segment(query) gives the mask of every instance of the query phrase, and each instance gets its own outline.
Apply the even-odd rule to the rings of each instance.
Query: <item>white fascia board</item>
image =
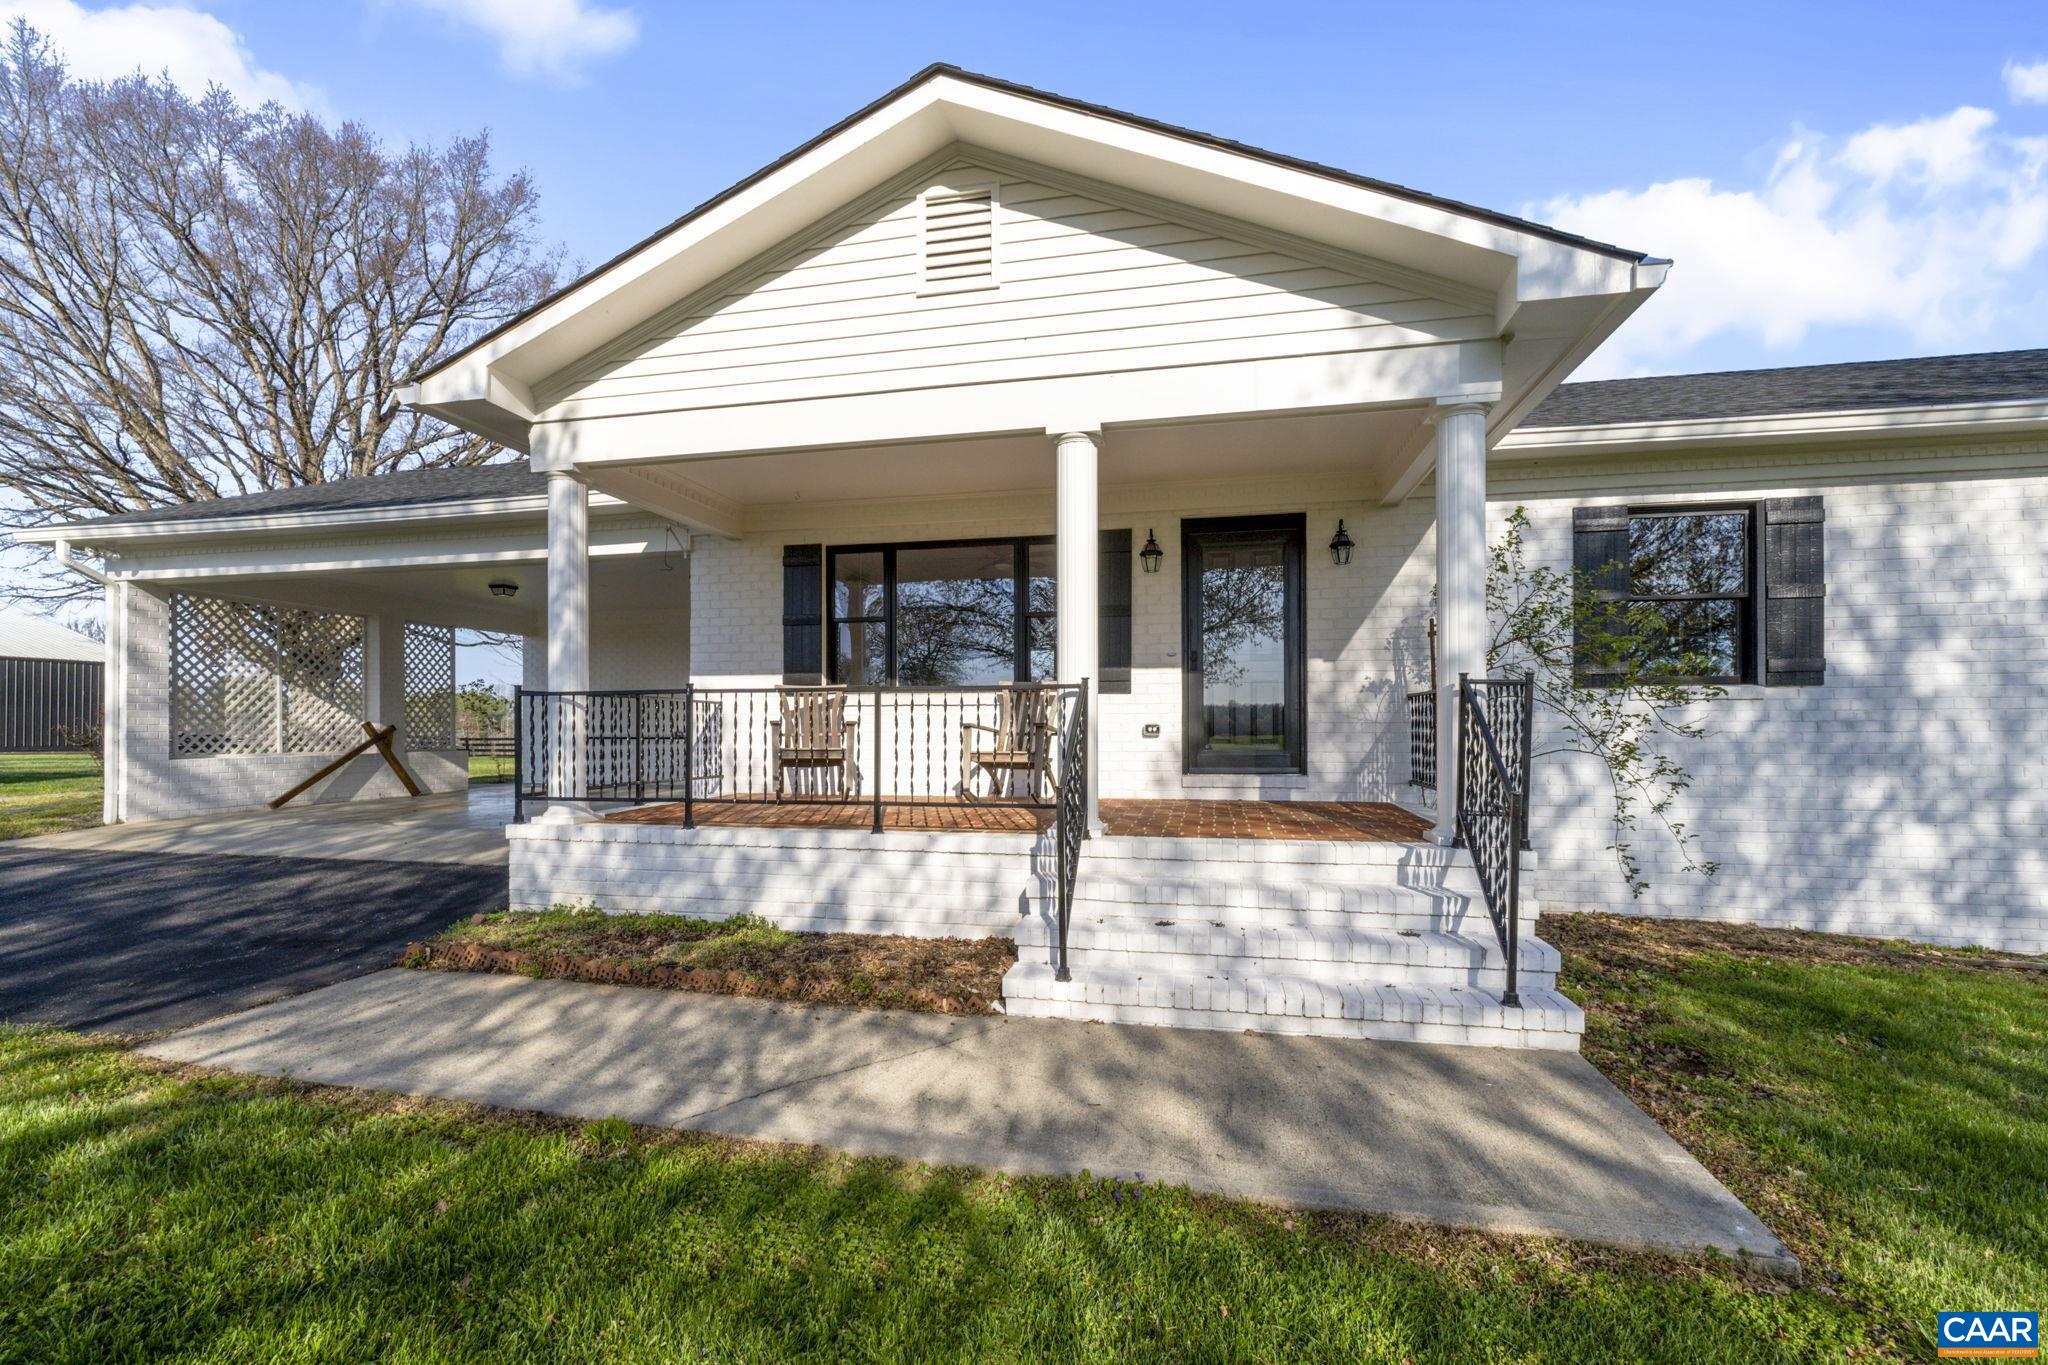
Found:
[[[1443,207],[1114,118],[939,74],[588,278],[541,309],[415,385],[411,402],[479,430],[478,405],[491,404],[495,380],[528,389],[679,300],[773,248],[904,169],[959,142],[1025,158],[1494,293],[1507,281],[1522,299],[1626,293],[1638,287],[1637,262]],[[503,422],[524,428],[532,412],[505,409]]]
[[[439,543],[415,536],[387,541],[325,541],[312,545],[286,543],[226,545],[198,552],[146,549],[109,560],[108,572],[111,579],[177,582],[261,576],[330,574],[385,569],[414,569],[545,562],[547,533],[541,527],[489,538]],[[668,543],[663,531],[651,521],[644,525],[592,528],[588,553],[595,559],[660,554]]]
[[[546,514],[545,494],[412,505],[283,514],[164,520],[96,527],[87,521],[11,531],[11,539],[26,543],[70,542],[80,546],[147,540],[304,533],[326,535],[341,529],[407,525],[416,523],[481,521]],[[590,503],[593,512],[628,506],[622,499],[593,492]]]
[[[1709,447],[1730,447],[1858,440],[1906,441],[1947,436],[1996,437],[2048,431],[2048,401],[2022,400],[2006,402],[1781,414],[1737,418],[1685,419],[1654,422],[1518,429],[1505,436],[1494,446],[1497,454],[1516,457],[1563,456]]]

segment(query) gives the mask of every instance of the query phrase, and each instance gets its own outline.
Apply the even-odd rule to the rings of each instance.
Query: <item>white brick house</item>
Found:
[[[355,618],[360,646],[269,664],[271,716],[303,692],[401,726],[436,786],[458,785],[405,659],[408,626],[485,626],[528,635],[523,763],[533,818],[511,829],[513,901],[768,915],[797,926],[1017,935],[1009,1008],[1087,1018],[1570,1047],[1578,1011],[1551,989],[1556,955],[1529,930],[1538,905],[1700,915],[2048,952],[2047,707],[2048,352],[1573,385],[1561,381],[1661,283],[1667,263],[1518,220],[947,68],[934,68],[419,378],[410,402],[527,454],[522,465],[394,476],[32,533],[98,559],[113,605],[109,819],[258,801],[278,779],[318,767],[318,744],[219,738],[190,718],[228,694],[217,656],[203,695],[168,662],[194,598]],[[1695,775],[1680,812],[1719,873],[1687,875],[1644,830],[1650,890],[1631,900],[1616,869],[1600,772],[1568,756],[1539,761],[1529,782],[1513,1004],[1497,850],[1460,847],[1456,801],[1410,784],[1418,741],[1451,788],[1463,723],[1457,676],[1485,676],[1485,546],[1520,506],[1546,563],[1626,567],[1606,586],[1667,610],[1687,659],[1728,686],[1680,757]],[[965,723],[1032,720],[1031,684],[1060,683],[1040,746],[992,763]],[[795,737],[806,695],[853,728]],[[326,796],[384,795],[365,771]]]

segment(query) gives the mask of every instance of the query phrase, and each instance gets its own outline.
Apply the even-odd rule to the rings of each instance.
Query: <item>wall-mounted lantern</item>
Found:
[[[1340,519],[1337,529],[1329,544],[1333,564],[1340,567],[1350,564],[1354,543],[1346,529],[1344,520]]]
[[[495,596],[509,599],[515,595],[518,590],[518,584],[501,580],[489,584],[489,591]]]
[[[1163,552],[1152,529],[1148,527],[1148,536],[1140,552],[1144,572],[1149,574],[1158,572],[1163,558]]]

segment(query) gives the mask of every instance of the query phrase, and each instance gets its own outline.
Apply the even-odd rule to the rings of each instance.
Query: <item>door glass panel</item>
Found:
[[[1014,544],[1006,543],[901,549],[897,553],[896,657],[898,682],[903,686],[986,685],[1015,679],[1016,619]]]
[[[1202,547],[1199,578],[1201,704],[1208,749],[1212,754],[1252,757],[1286,750],[1285,712],[1287,688],[1287,591],[1284,541],[1266,541],[1214,544]]]
[[[858,617],[883,618],[885,610],[884,599],[885,589],[883,555],[878,551],[834,554],[833,615],[839,619]]]
[[[1056,548],[1052,543],[1038,543],[1027,546],[1027,679],[1033,681],[1051,681],[1057,678],[1055,650],[1056,628],[1056,599],[1055,582]]]
[[[888,681],[887,672],[886,625],[880,621],[840,622],[836,644],[837,654],[833,676],[836,681],[853,687],[885,685]]]

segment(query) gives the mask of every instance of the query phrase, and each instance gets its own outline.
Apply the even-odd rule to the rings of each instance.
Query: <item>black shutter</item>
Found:
[[[1824,510],[1821,496],[1769,499],[1762,504],[1763,538],[1764,685],[1769,686],[1819,686],[1825,682],[1825,569]]]
[[[1626,506],[1583,506],[1573,509],[1573,565],[1575,580],[1591,586],[1598,601],[1611,601],[1626,595],[1628,588],[1628,564],[1630,552],[1629,513]],[[1589,659],[1583,640],[1589,626],[1612,630],[1597,604],[1574,614],[1575,681],[1584,686],[1608,685],[1618,681],[1618,674]],[[1591,619],[1583,619],[1587,609],[1594,613]]]
[[[823,618],[822,545],[786,545],[783,554],[784,579],[783,634],[783,682],[794,685],[817,684],[824,682],[822,650],[823,642]]]
[[[1129,694],[1131,690],[1132,530],[1101,530],[1098,556],[1099,668],[1098,691],[1103,694]]]

